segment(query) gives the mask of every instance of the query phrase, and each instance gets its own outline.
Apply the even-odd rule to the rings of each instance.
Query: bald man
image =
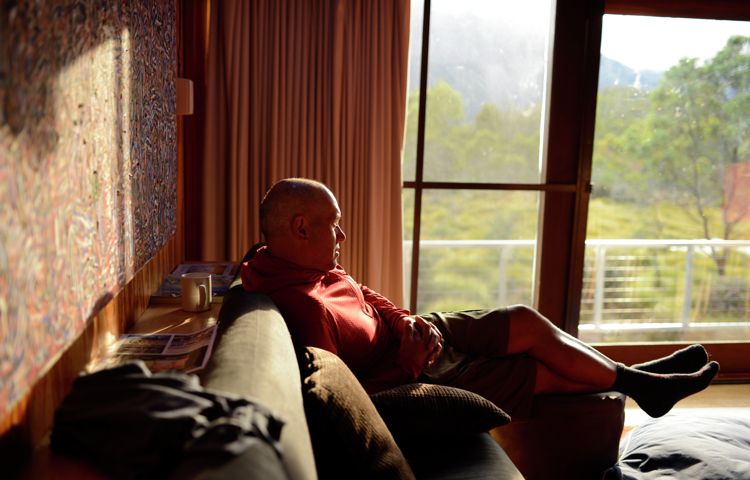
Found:
[[[266,246],[240,268],[245,290],[268,294],[278,307],[287,323],[295,345],[320,347],[337,354],[350,368],[370,393],[414,381],[442,384],[477,392],[517,418],[528,415],[533,395],[543,393],[590,393],[614,390],[632,397],[644,411],[655,418],[664,415],[680,400],[707,387],[718,371],[718,362],[708,362],[708,354],[701,345],[692,345],[665,357],[630,367],[613,361],[596,350],[564,332],[534,309],[520,304],[498,309],[435,313],[421,316],[413,315],[367,287],[356,282],[336,262],[346,236],[340,224],[341,211],[334,195],[324,184],[307,179],[292,178],[280,181],[267,192],[260,209],[261,224]]]

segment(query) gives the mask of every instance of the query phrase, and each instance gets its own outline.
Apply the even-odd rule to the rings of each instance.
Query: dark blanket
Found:
[[[634,430],[624,447],[617,465],[606,473],[604,480],[650,480],[671,478],[685,480],[697,479],[704,480],[730,479],[735,480],[750,479],[750,412],[746,409],[699,410],[692,409],[672,413],[661,418],[652,420]]]
[[[279,439],[283,422],[266,407],[248,399],[203,390],[195,376],[178,373],[164,373],[152,374],[142,362],[138,361],[79,377],[74,383],[73,389],[56,411],[51,438],[51,448],[55,451],[89,459],[114,478],[126,479],[165,478],[176,464],[186,459],[200,458],[202,463],[225,462],[258,446],[279,455]]]

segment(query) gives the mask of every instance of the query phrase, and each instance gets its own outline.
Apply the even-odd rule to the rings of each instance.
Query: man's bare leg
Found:
[[[510,325],[508,347],[508,354],[526,353],[540,362],[552,373],[571,383],[571,393],[580,392],[581,385],[588,385],[592,391],[601,391],[610,387],[614,382],[616,374],[616,363],[579,340],[558,328],[538,312],[523,305],[509,307]],[[542,384],[539,391],[552,391],[549,386]],[[559,386],[561,381],[550,377],[549,381]],[[544,382],[547,376],[542,374],[539,381]],[[557,393],[566,393],[566,391],[557,391]]]
[[[603,391],[601,389],[591,385],[573,382],[548,369],[543,363],[536,362],[536,373],[534,387],[534,394],[565,393],[593,393]]]
[[[524,306],[514,306],[509,309],[510,326],[508,344],[508,354],[524,353],[536,359],[541,365],[538,369],[535,389],[535,393],[576,393],[615,390],[632,397],[646,413],[654,417],[665,415],[676,402],[707,387],[720,368],[717,362],[710,362],[694,373],[662,374],[630,368],[615,362],[584,343],[561,330],[535,310]]]

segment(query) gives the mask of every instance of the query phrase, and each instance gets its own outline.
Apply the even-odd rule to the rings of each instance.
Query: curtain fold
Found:
[[[257,209],[268,187],[282,178],[297,176],[316,179],[327,184],[338,198],[342,211],[342,225],[348,236],[342,250],[341,264],[357,279],[402,305],[402,247],[401,158],[405,125],[409,38],[409,0],[366,1],[345,0],[211,1],[205,67],[205,115],[202,132],[186,132],[186,136],[203,133],[202,141],[186,138],[186,148],[199,149],[185,159],[199,164],[186,168],[186,175],[199,175],[200,181],[186,179],[186,253],[202,260],[239,259],[252,244],[261,239]]]

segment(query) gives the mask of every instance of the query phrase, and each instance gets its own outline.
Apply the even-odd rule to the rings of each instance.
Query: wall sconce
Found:
[[[193,84],[192,80],[183,78],[175,78],[176,96],[176,115],[191,115],[193,112]]]

